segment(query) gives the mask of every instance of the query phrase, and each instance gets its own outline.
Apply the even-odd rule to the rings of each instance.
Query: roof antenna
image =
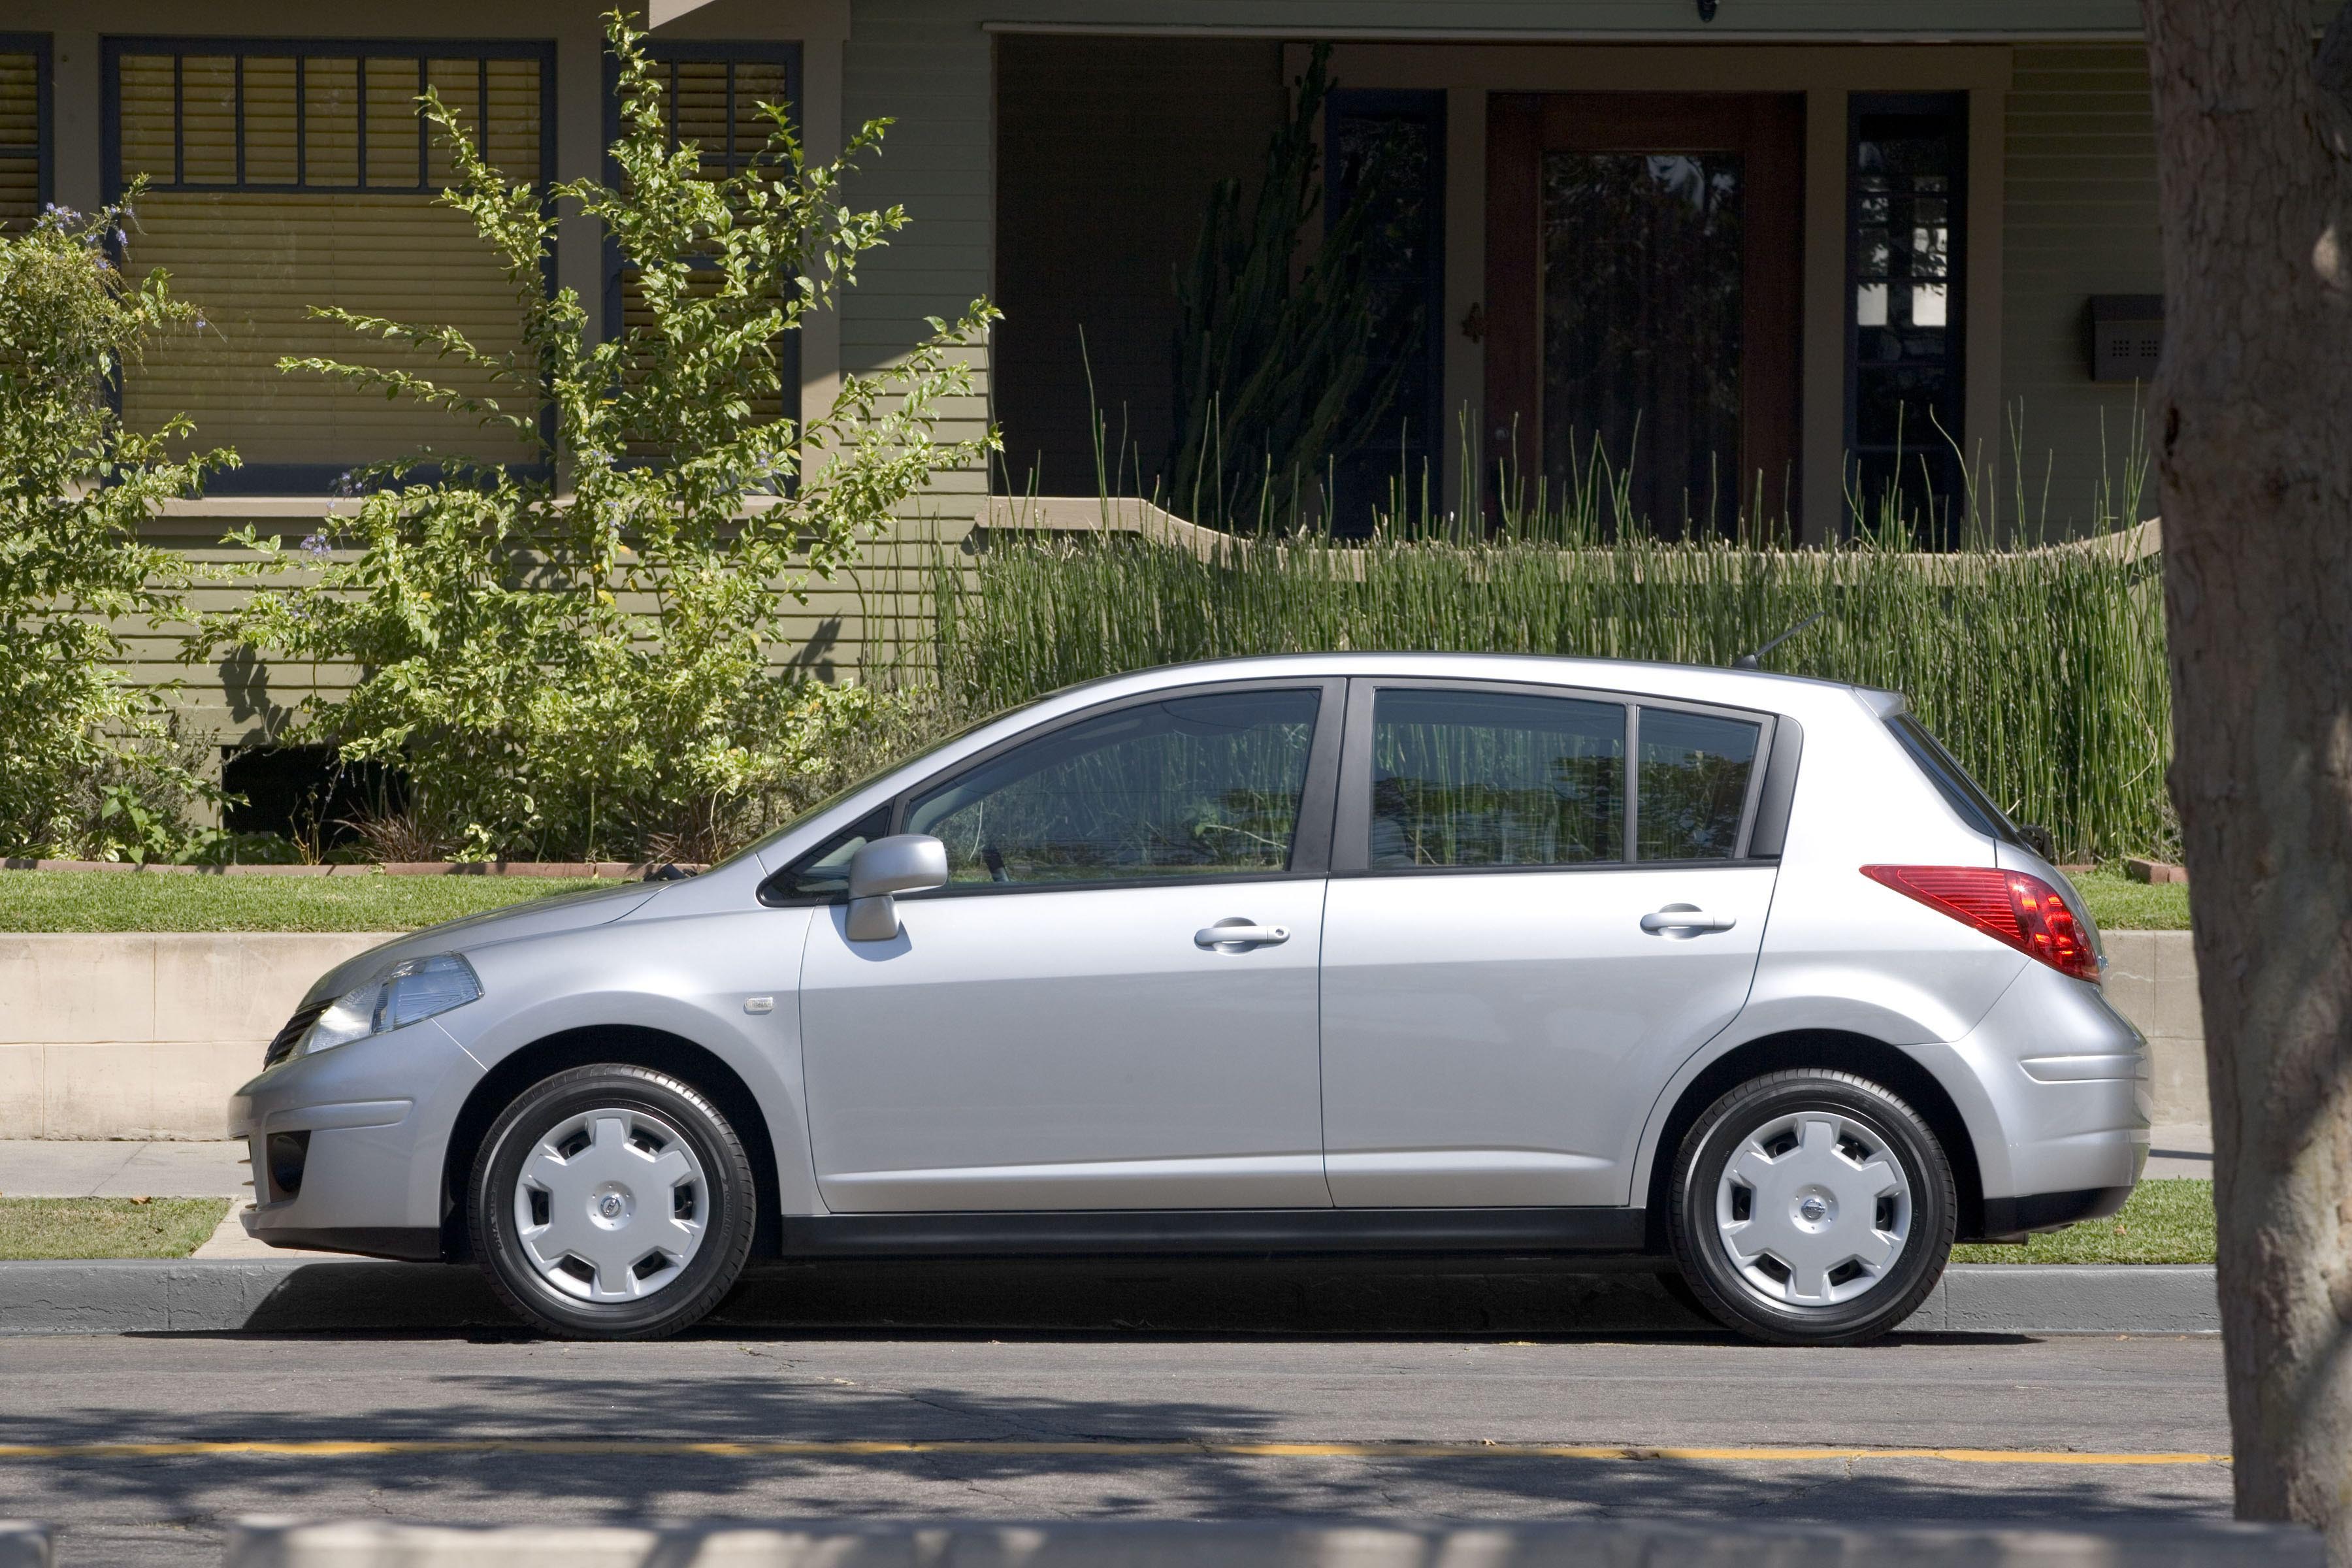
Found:
[[[1769,641],[1752,652],[1740,656],[1734,661],[1733,668],[1741,670],[1756,670],[1760,668],[1760,660],[1774,649],[1826,616],[1828,611],[1824,610],[1809,616]]]

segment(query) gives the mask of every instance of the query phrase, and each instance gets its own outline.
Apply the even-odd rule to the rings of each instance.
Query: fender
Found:
[[[1968,1026],[1949,1039],[1938,1031],[1950,1026],[1949,1008],[1940,1004],[1906,1006],[1906,997],[1885,985],[1883,976],[1874,986],[1878,999],[1867,1002],[1848,992],[1806,996],[1777,985],[1773,996],[1752,1000],[1733,1023],[1685,1060],[1663,1088],[1643,1122],[1633,1174],[1630,1200],[1639,1203],[1650,1188],[1666,1126],[1691,1087],[1707,1069],[1739,1049],[1765,1040],[1813,1032],[1829,1032],[1860,1037],[1901,1053],[1926,1071],[1951,1100],[1969,1136],[1985,1195],[2009,1195],[2014,1189],[2007,1138],[1980,1078],[1954,1041],[1967,1038]],[[2031,961],[2021,959],[2016,970],[1985,1011],[2011,988]],[[1915,994],[1917,1002],[1935,1003],[1921,990]]]
[[[444,1016],[452,1034],[487,1071],[512,1054],[549,1037],[583,1028],[631,1026],[674,1035],[709,1052],[733,1070],[761,1105],[776,1162],[779,1207],[786,1215],[826,1213],[816,1189],[803,1088],[797,994],[800,963],[812,910],[757,909],[661,921],[662,941],[646,942],[646,921],[627,921],[547,940],[528,939],[478,949],[467,954],[483,984],[484,1002]],[[501,993],[541,998],[509,1011],[488,1010]],[[445,1159],[451,1122],[436,1129],[439,1154]]]

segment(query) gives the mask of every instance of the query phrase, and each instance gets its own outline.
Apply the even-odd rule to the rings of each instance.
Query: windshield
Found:
[[[909,766],[957,742],[982,728],[1044,700],[1041,697],[976,719],[937,739],[926,746],[866,774],[801,813],[782,826],[750,842],[710,868],[713,871],[759,853],[891,773]]]

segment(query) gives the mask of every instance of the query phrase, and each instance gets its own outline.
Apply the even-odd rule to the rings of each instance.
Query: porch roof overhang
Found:
[[[2137,40],[2144,35],[2137,0],[1908,0],[1901,26],[1888,26],[1885,0],[1832,0],[1831,4],[1793,5],[1790,0],[1719,0],[1719,5],[1675,6],[1659,0],[1589,0],[1570,5],[1507,0],[1449,8],[1462,13],[1443,25],[1400,23],[1393,18],[1414,8],[1387,0],[1296,0],[1257,5],[1257,19],[1246,23],[1184,18],[1182,13],[1202,8],[1175,0],[1030,0],[1026,15],[983,19],[981,28],[989,33],[1412,42],[1440,40],[1476,43],[1562,42],[1868,43],[1970,43]],[[656,28],[702,8],[712,0],[648,0],[649,24]]]

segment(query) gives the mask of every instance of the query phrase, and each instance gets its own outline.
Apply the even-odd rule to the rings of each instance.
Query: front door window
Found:
[[[1002,756],[912,803],[904,831],[939,837],[948,847],[950,883],[1059,884],[1150,880],[1223,874],[1278,872],[1287,868],[1304,794],[1319,691],[1308,689],[1213,694],[1148,703],[1075,724]]]

